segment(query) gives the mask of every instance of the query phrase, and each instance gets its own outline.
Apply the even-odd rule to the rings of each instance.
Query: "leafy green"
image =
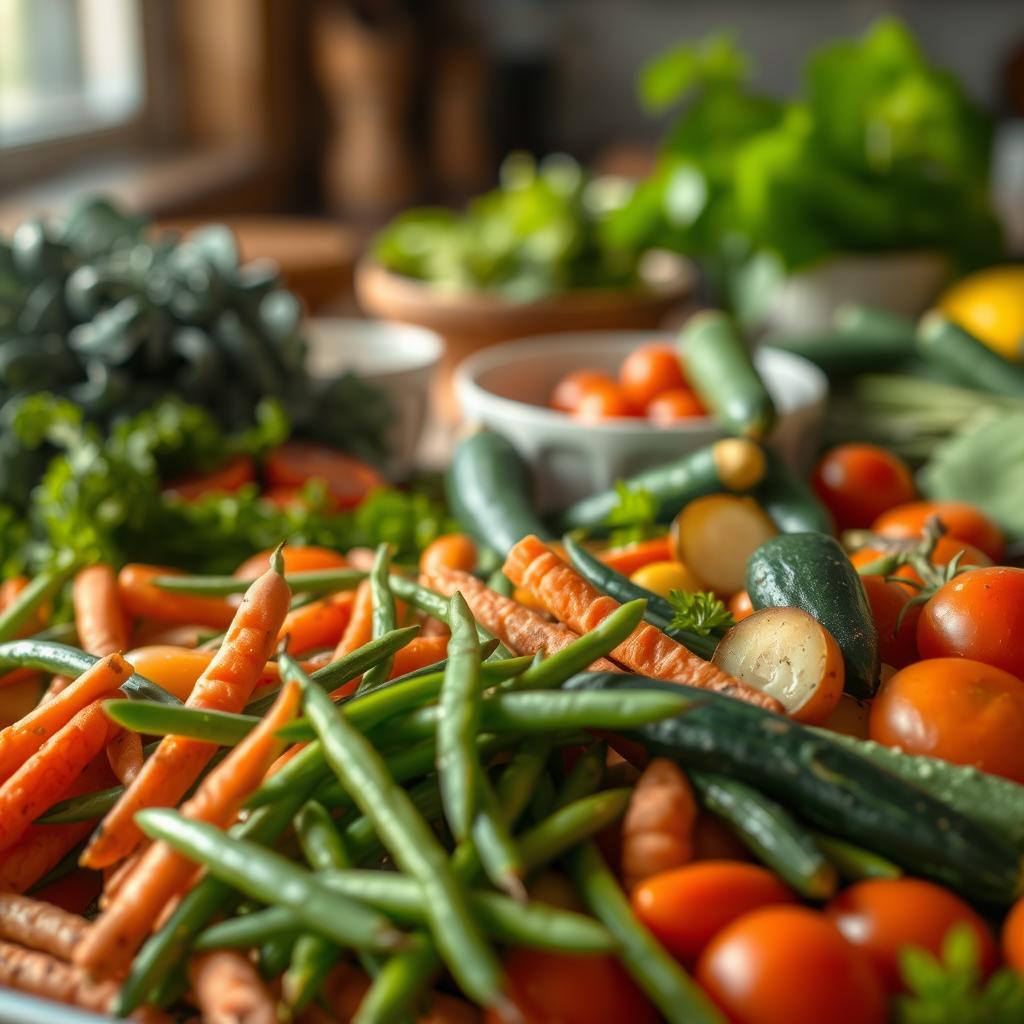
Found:
[[[735,624],[734,617],[723,602],[710,592],[689,592],[678,590],[671,590],[668,599],[674,612],[669,628],[689,631],[705,636],[728,629]]]
[[[654,495],[643,487],[631,487],[623,481],[618,481],[615,485],[618,501],[608,514],[604,523],[609,527],[609,544],[614,547],[632,544],[657,535],[662,529],[657,522],[658,503]]]
[[[896,999],[894,1021],[898,1024],[1017,1024],[1024,1019],[1024,979],[1009,969],[1000,969],[984,983],[979,968],[979,955],[976,938],[968,925],[958,925],[949,932],[944,941],[941,960],[920,949],[911,947],[902,952],[901,971],[908,993]]]

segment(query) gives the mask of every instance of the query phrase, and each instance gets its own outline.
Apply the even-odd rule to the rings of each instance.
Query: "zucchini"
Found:
[[[1020,853],[954,807],[854,752],[827,735],[754,706],[702,690],[693,690],[694,704],[680,715],[625,731],[625,737],[640,742],[651,755],[671,758],[684,767],[717,772],[755,787],[819,829],[864,846],[916,873],[946,884],[970,898],[1004,906],[1019,897],[1024,886]],[[564,685],[569,689],[615,689],[627,700],[629,690],[654,688],[679,692],[679,684],[610,672],[578,674]]]
[[[650,493],[657,502],[656,521],[667,524],[690,500],[706,495],[723,491],[744,492],[755,486],[763,477],[766,467],[763,452],[755,443],[745,439],[728,438],[689,453],[678,459],[630,477],[624,482],[630,489],[642,489]],[[582,528],[597,536],[606,531],[609,514],[619,505],[619,493],[613,489],[580,500],[562,512],[557,521],[560,532]]]
[[[693,316],[684,327],[678,339],[686,374],[694,389],[718,422],[731,433],[744,437],[759,439],[769,435],[775,421],[775,408],[773,400],[753,363],[745,341],[730,317],[718,311],[705,311]]]
[[[496,433],[480,432],[465,438],[456,448],[446,479],[446,492],[450,508],[461,525],[482,545],[492,548],[503,556],[524,536],[533,534],[546,541],[552,537],[532,509],[528,469],[518,453],[506,439]]]
[[[669,637],[684,645],[693,653],[709,661],[717,648],[718,638],[711,636],[704,636],[688,630],[672,629],[668,626],[675,614],[671,605],[665,598],[637,585],[627,578],[604,564],[570,536],[566,534],[562,543],[572,565],[582,577],[594,587],[622,604],[641,598],[647,601],[644,616],[645,621],[666,633]]]
[[[973,766],[956,764],[922,755],[913,755],[864,739],[827,731],[827,735],[843,746],[943,801],[959,812],[973,818],[995,835],[1024,854],[1024,786],[1010,780],[983,772]]]
[[[744,844],[767,866],[804,898],[815,901],[826,901],[834,895],[837,885],[836,870],[819,848],[808,831],[784,808],[746,784],[719,774],[691,770],[687,773],[703,806],[726,823]]]
[[[870,697],[877,689],[880,669],[879,639],[868,602],[858,574],[836,540],[822,533],[796,533],[777,536],[764,543],[750,558],[747,568],[747,589],[755,611],[767,607],[798,607],[809,613],[830,631],[843,652],[845,671],[845,690],[856,698]]]
[[[760,484],[751,492],[751,496],[759,503],[781,533],[818,532],[828,534],[834,533],[834,524],[830,514],[806,482],[801,479],[772,451],[766,448],[764,452],[766,463],[766,473]]]
[[[922,317],[916,338],[918,352],[927,360],[954,375],[961,386],[974,387],[991,393],[1015,397],[1024,396],[1024,368],[1011,362],[987,346],[961,327],[937,311],[933,311]]]

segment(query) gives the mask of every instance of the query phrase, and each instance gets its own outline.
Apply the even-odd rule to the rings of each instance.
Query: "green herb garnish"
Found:
[[[710,592],[690,592],[679,590],[671,590],[668,599],[675,613],[668,628],[689,631],[706,637],[713,632],[723,632],[735,624],[734,617],[723,602]]]
[[[631,487],[621,480],[614,484],[619,503],[608,513],[605,523],[610,529],[609,542],[612,547],[620,547],[639,542],[659,534],[662,529],[656,522],[658,504],[654,494],[642,487]]]

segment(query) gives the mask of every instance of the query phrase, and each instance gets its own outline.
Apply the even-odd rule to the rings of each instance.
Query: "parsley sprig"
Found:
[[[669,625],[669,629],[686,630],[706,637],[713,632],[723,632],[735,624],[734,618],[723,602],[710,592],[688,592],[680,590],[671,590],[668,599],[675,613]]]
[[[657,500],[651,492],[641,487],[631,487],[622,480],[614,484],[619,503],[609,512],[604,524],[610,528],[609,542],[612,547],[620,547],[639,542],[658,535],[663,530],[656,522],[657,508]]]

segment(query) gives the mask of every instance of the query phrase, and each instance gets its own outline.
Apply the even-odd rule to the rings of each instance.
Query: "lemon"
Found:
[[[945,292],[938,303],[938,308],[950,318],[1004,357],[1016,361],[1024,360],[1024,266],[998,266],[976,272],[958,281]]]

